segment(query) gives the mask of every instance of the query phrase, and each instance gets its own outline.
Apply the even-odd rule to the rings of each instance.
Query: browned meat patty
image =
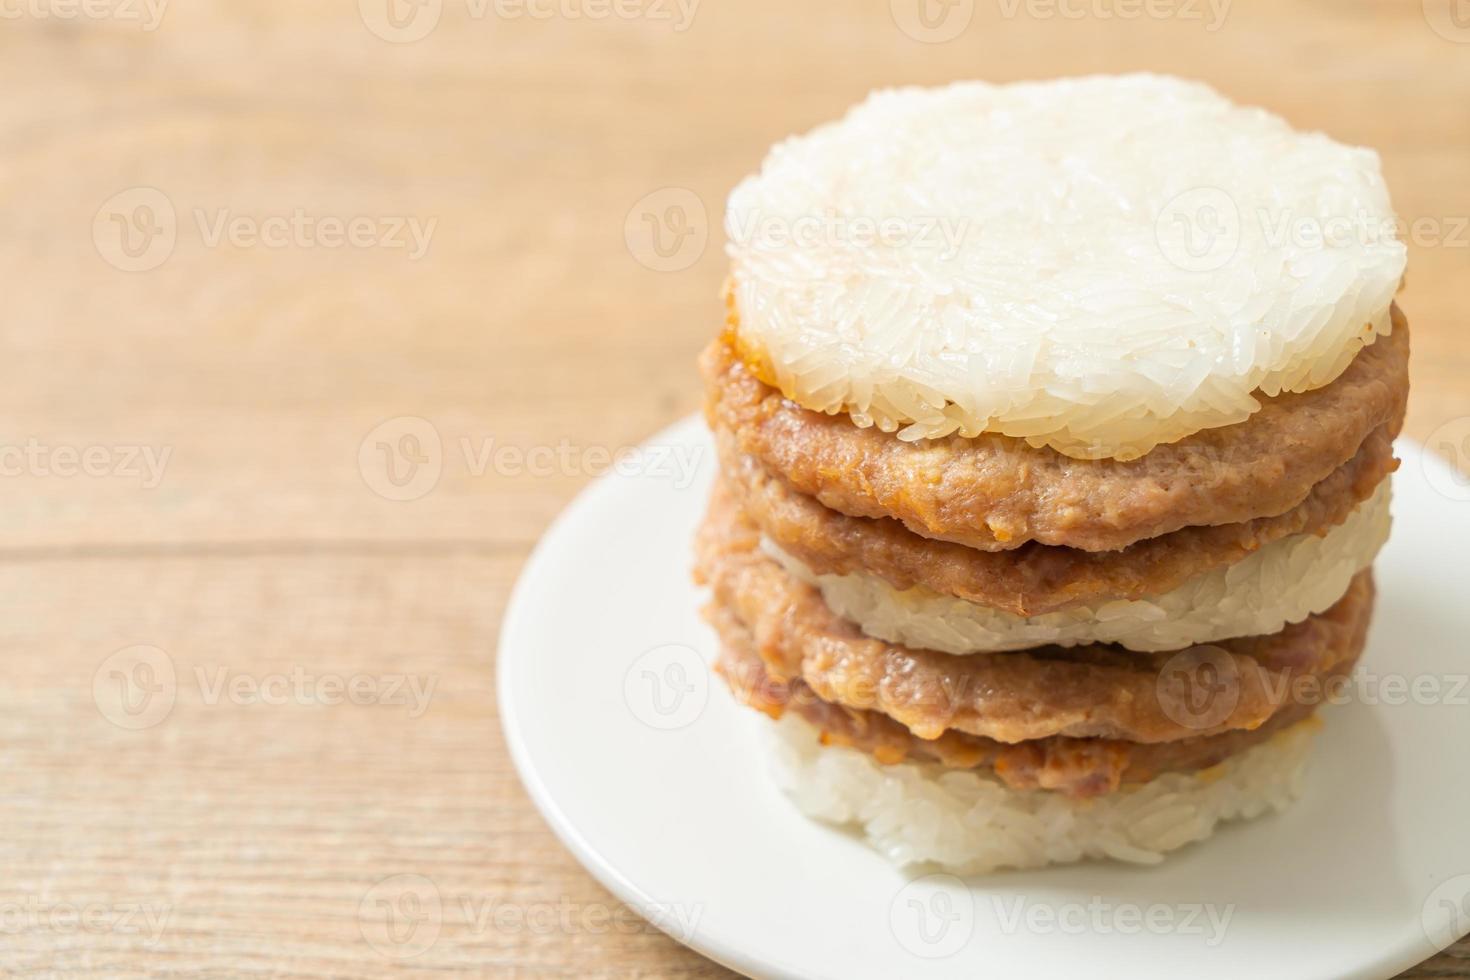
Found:
[[[828,608],[817,591],[793,578],[759,548],[759,534],[722,487],[716,487],[698,542],[698,576],[712,586],[715,599],[749,630],[769,673],[780,682],[803,680],[823,701],[887,714],[922,738],[936,738],[948,728],[1009,743],[1061,735],[1161,742],[1259,727],[1285,705],[1319,698],[1325,677],[1360,656],[1372,607],[1373,589],[1370,573],[1361,573],[1335,607],[1273,635],[1241,638],[1170,654],[1141,654],[1106,645],[957,656],[888,644],[867,636]]]
[[[819,730],[824,744],[849,746],[868,753],[886,765],[908,760],[936,763],[952,768],[989,770],[1011,788],[1053,790],[1077,797],[1093,797],[1150,780],[1166,772],[1193,772],[1211,767],[1314,714],[1313,705],[1288,705],[1255,730],[1235,730],[1216,735],[1149,744],[1110,739],[1083,739],[1058,736],[1011,744],[950,730],[931,740],[917,737],[893,719],[874,711],[848,708],[821,700],[801,679],[778,683],[765,669],[750,631],[723,606],[712,602],[707,615],[721,637],[721,654],[716,668],[737,700],[777,718],[790,709]]]
[[[1246,422],[1197,433],[1131,461],[1075,459],[1004,436],[958,437],[909,443],[874,428],[859,428],[845,415],[826,415],[802,409],[762,382],[733,350],[733,329],[711,345],[700,359],[707,386],[707,412],[712,428],[733,432],[741,451],[758,457],[764,468],[830,508],[855,517],[896,518],[917,534],[989,551],[1011,550],[1030,542],[1107,552],[1188,526],[1234,524],[1282,514],[1299,505],[1320,482],[1359,453],[1366,439],[1380,428],[1395,436],[1402,424],[1408,388],[1408,326],[1398,306],[1393,307],[1393,334],[1364,349],[1336,382],[1313,391],[1264,399],[1262,408]]]
[[[731,432],[716,433],[723,477],[745,514],[778,546],[818,573],[846,574],[864,572],[879,575],[900,590],[918,585],[1021,616],[1037,616],[1078,602],[1142,598],[1162,594],[1211,569],[1238,562],[1265,544],[1296,533],[1322,534],[1345,519],[1397,466],[1388,429],[1380,426],[1352,459],[1315,486],[1304,501],[1280,516],[1210,527],[1188,527],[1111,552],[1092,552],[1032,543],[1007,552],[989,552],[917,536],[895,520],[851,517],[828,508],[767,472],[755,457],[739,453]]]

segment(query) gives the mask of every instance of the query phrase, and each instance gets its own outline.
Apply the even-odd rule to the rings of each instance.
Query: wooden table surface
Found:
[[[691,359],[719,320],[722,198],[775,139],[833,117],[874,86],[1144,68],[1200,76],[1237,98],[1381,151],[1400,214],[1418,225],[1404,303],[1415,324],[1415,391],[1407,430],[1421,439],[1470,415],[1470,341],[1462,312],[1470,268],[1470,31],[1445,2],[1330,0],[1155,3],[1143,17],[1125,0],[1073,0],[1068,18],[1045,0],[960,0],[940,19],[916,20],[916,0],[621,0],[558,0],[529,9],[515,0],[311,1],[14,0],[0,6],[0,259],[5,270],[0,398],[0,578],[11,612],[0,620],[9,666],[0,711],[0,968],[24,975],[357,977],[425,974],[715,976],[725,972],[624,913],[551,836],[524,793],[506,755],[494,701],[495,641],[508,590],[537,535],[605,460],[698,406]],[[433,945],[402,959],[373,912],[428,878],[442,899]],[[1470,977],[1470,948],[1463,944],[1410,975]],[[689,219],[655,244],[636,234],[648,211]],[[438,482],[400,456],[391,472],[383,448],[421,454]]]

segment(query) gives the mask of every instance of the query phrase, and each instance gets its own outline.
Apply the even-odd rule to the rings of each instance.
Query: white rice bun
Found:
[[[875,638],[907,646],[956,654],[1017,650],[1050,644],[1070,646],[1094,643],[1115,643],[1136,651],[1165,651],[1242,636],[1271,634],[1333,606],[1346,592],[1354,576],[1371,564],[1390,534],[1391,480],[1385,480],[1372,496],[1323,537],[1301,533],[1272,542],[1235,564],[1206,571],[1167,593],[1151,599],[1107,601],[1026,617],[938,593],[921,585],[901,591],[874,574],[816,574],[767,539],[763,545],[790,573],[819,588],[828,606]]]
[[[876,849],[897,865],[934,865],[961,874],[979,874],[1002,868],[1033,868],[1094,858],[1145,864],[1159,863],[1167,852],[1209,837],[1221,821],[1251,818],[1287,807],[1296,799],[1318,721],[1309,718],[1210,769],[1194,773],[1170,773],[1099,798],[1080,800],[1045,790],[1014,790],[985,773],[907,762],[885,766],[857,749],[821,745],[815,728],[792,712],[772,726],[772,770],[776,781],[806,815],[832,824],[856,826]]]
[[[1298,131],[1267,111],[1237,107],[1205,85],[1151,74],[996,85],[978,82],[877,92],[841,120],[779,144],[728,200],[726,228],[741,348],[786,395],[810,410],[849,415],[907,440],[998,431],[1075,457],[1131,459],[1197,431],[1242,422],[1260,407],[1259,397],[1320,387],[1338,377],[1361,347],[1390,331],[1389,308],[1407,262],[1376,153]]]

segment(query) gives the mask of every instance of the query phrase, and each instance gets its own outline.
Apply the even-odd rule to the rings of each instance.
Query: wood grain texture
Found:
[[[775,139],[832,117],[877,85],[1150,68],[1197,76],[1304,125],[1380,149],[1400,214],[1422,222],[1404,304],[1415,324],[1415,387],[1408,432],[1454,447],[1470,408],[1470,335],[1461,312],[1470,264],[1470,45],[1414,2],[1239,0],[1215,23],[1186,16],[1125,18],[1101,0],[1066,20],[1045,4],[976,2],[970,23],[947,43],[920,43],[898,27],[903,0],[704,0],[686,25],[653,16],[592,18],[575,2],[545,20],[447,0],[432,31],[411,44],[384,40],[376,4],[202,0],[165,6],[153,31],[126,17],[152,9],[141,2],[65,19],[73,4],[8,4],[0,29],[0,261],[5,269],[0,445],[33,449],[0,480],[0,571],[9,672],[0,694],[0,968],[27,975],[348,977],[429,975],[714,977],[724,972],[631,917],[558,846],[525,797],[506,757],[493,701],[493,649],[506,594],[537,534],[613,452],[697,408],[692,358],[719,318],[721,200]],[[410,502],[358,455],[414,432],[403,417],[427,419],[441,446],[438,485]],[[683,188],[696,237],[668,260],[625,245],[625,221],[649,193]],[[410,960],[374,930],[373,903],[419,893],[426,878],[440,901],[437,940]],[[166,715],[128,714],[115,679],[142,663],[173,700]],[[1470,947],[1463,943],[1407,975],[1470,976]],[[123,253],[121,231],[171,230],[174,244],[152,269],[153,244]],[[322,219],[369,221],[365,245],[331,247]],[[433,229],[422,256],[394,244],[393,222]],[[546,471],[514,455],[538,446],[563,453]],[[70,473],[65,447],[92,452],[90,473]],[[300,216],[274,244],[251,235]],[[150,480],[144,449],[167,464]],[[513,451],[480,467],[484,448]]]

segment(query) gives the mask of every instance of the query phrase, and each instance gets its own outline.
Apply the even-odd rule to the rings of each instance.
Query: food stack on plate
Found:
[[[698,542],[698,576],[713,592],[707,614],[722,640],[718,669],[737,699],[772,716],[776,778],[806,814],[859,828],[890,859],[972,872],[1102,857],[1147,862],[1210,834],[1219,822],[1282,809],[1298,795],[1322,705],[1351,695],[1350,675],[1363,650],[1375,594],[1370,566],[1389,533],[1389,480],[1407,392],[1408,326],[1394,302],[1406,261],[1376,155],[1229,102],[1205,86],[1153,75],[878,92],[841,121],[780,144],[731,197],[726,223],[731,259],[726,328],[700,359],[721,473]]]

